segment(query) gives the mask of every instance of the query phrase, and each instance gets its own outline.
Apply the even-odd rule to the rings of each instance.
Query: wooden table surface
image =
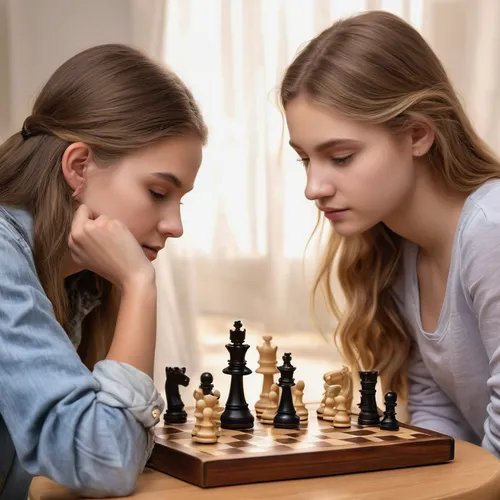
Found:
[[[129,498],[137,500],[158,500],[163,498],[171,500],[187,500],[192,497],[203,500],[265,499],[270,500],[306,500],[312,498],[316,500],[384,500],[393,499],[416,500],[439,499],[498,500],[500,496],[500,461],[493,455],[481,448],[462,441],[456,441],[456,453],[454,461],[446,464],[403,469],[318,478],[204,489],[189,484],[158,472],[148,469],[140,476],[135,494]],[[30,492],[30,500],[73,500],[79,497],[49,480],[41,477],[34,479]]]

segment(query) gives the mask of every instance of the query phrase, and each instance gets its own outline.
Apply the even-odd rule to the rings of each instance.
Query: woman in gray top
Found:
[[[180,200],[192,187],[201,162],[202,147],[206,139],[206,127],[190,92],[175,75],[159,66],[134,49],[121,45],[102,45],[85,50],[62,65],[43,88],[20,132],[16,133],[0,146],[0,499],[26,499],[32,475],[44,475],[84,496],[121,496],[130,494],[153,448],[152,427],[158,422],[165,405],[152,380],[156,327],[156,289],[152,262],[169,237],[181,237]]]
[[[348,361],[356,368],[380,370],[383,391],[393,390],[406,398],[412,423],[476,443],[500,457],[500,180],[500,163],[474,131],[439,60],[416,30],[397,16],[376,10],[339,21],[312,40],[297,56],[286,72],[279,91],[292,145],[304,164],[307,178],[306,197],[315,201],[332,228],[313,292],[322,290],[339,321],[335,335]],[[330,281],[335,262],[337,279],[346,302],[340,312]]]

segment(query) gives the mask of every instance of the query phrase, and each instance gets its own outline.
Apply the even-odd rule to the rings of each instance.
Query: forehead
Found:
[[[314,147],[318,144],[337,139],[349,139],[355,141],[362,141],[376,132],[376,127],[363,124],[350,119],[335,110],[316,103],[303,95],[299,95],[287,104],[285,110],[285,114],[291,142],[296,145],[305,150]]]
[[[147,175],[160,174],[153,176],[158,179],[169,180],[169,174],[173,175],[181,181],[183,188],[187,190],[191,189],[193,184],[202,160],[202,143],[200,139],[194,136],[180,136],[166,139],[153,145],[147,147],[125,159],[122,165],[140,175]]]

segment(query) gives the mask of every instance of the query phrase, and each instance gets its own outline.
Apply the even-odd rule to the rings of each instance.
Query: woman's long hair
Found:
[[[64,152],[71,142],[81,141],[90,146],[98,163],[113,161],[163,139],[190,134],[198,137],[205,143],[207,130],[199,110],[190,92],[176,75],[152,61],[136,49],[118,44],[107,44],[88,49],[76,55],[60,66],[44,86],[23,126],[23,130],[13,135],[0,146],[0,204],[22,208],[29,211],[33,218],[34,230],[34,258],[40,281],[53,306],[56,318],[67,329],[68,317],[68,300],[61,263],[67,251],[67,243],[75,207],[71,191],[62,174],[61,160]],[[90,369],[96,361],[105,357],[113,335],[119,298],[110,283],[92,274],[91,279],[101,292],[101,306],[95,309],[84,322],[80,355]]]
[[[500,163],[475,132],[439,60],[418,32],[401,18],[386,12],[372,11],[338,21],[307,44],[287,69],[280,88],[280,99],[282,108],[300,94],[314,102],[341,113],[352,120],[375,125],[383,125],[396,134],[420,120],[432,121],[436,139],[427,155],[427,160],[435,180],[452,192],[469,194],[489,179],[500,177]],[[321,260],[313,289],[313,296],[322,291],[330,310],[338,320],[335,338],[348,362],[357,369],[378,369],[384,386],[406,396],[405,366],[413,343],[394,300],[393,287],[402,260],[403,240],[381,223],[362,234],[346,237],[331,232],[326,250]],[[340,311],[332,291],[331,280],[336,262],[337,275],[345,300],[345,309]]]

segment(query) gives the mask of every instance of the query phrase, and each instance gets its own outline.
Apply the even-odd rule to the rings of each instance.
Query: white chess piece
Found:
[[[294,405],[296,412],[300,419],[300,422],[308,422],[308,411],[303,401],[303,399],[305,384],[303,380],[299,380],[294,387]]]
[[[272,390],[269,392],[269,396],[270,402],[268,406],[264,411],[261,416],[261,424],[268,424],[272,425],[274,422],[274,418],[277,412],[278,408],[278,392]]]
[[[344,428],[351,427],[351,422],[350,417],[347,411],[346,404],[346,399],[343,395],[339,395],[335,397],[336,409],[337,411],[333,421],[333,427]]]
[[[204,399],[202,398],[201,398],[196,401],[194,416],[195,416],[195,422],[194,427],[191,433],[192,437],[196,436],[200,428],[203,418],[203,411],[206,407],[206,403]],[[203,397],[203,392],[202,395]]]
[[[212,444],[217,442],[217,438],[215,425],[212,418],[213,414],[213,410],[209,407],[204,407],[203,412],[202,421],[198,430],[196,434],[192,438],[193,441],[197,443]]]
[[[206,404],[206,406],[212,409],[212,418],[215,428],[215,433],[218,438],[220,435],[220,429],[217,420],[217,409],[218,399],[216,395],[214,393],[213,395],[209,394],[210,395],[204,395],[203,398]]]
[[[259,400],[255,403],[255,411],[258,418],[259,418],[270,403],[269,397],[269,393],[274,382],[274,374],[278,373],[277,364],[277,359],[276,355],[277,351],[277,346],[272,346],[271,344],[272,336],[262,336],[264,343],[256,348],[259,353],[258,367],[255,372],[263,375],[263,382],[262,389]]]
[[[324,408],[323,415],[324,420],[333,422],[334,418],[336,414],[335,403],[335,397],[340,393],[341,387],[338,385],[332,385],[327,388],[327,395]]]

